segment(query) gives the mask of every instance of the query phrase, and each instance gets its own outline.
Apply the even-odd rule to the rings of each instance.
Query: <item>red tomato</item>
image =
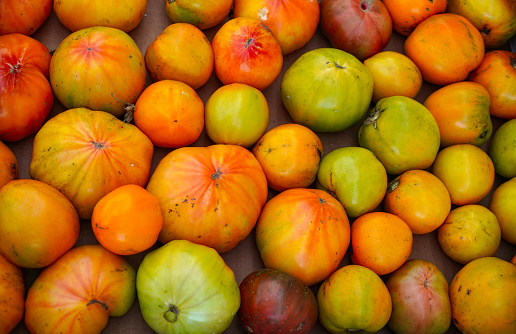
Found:
[[[50,14],[52,6],[52,0],[2,0],[0,3],[0,35],[15,33],[19,33],[25,35],[31,35],[46,21]]]

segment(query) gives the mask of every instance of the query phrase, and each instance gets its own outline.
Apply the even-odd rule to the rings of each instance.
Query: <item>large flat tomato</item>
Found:
[[[145,86],[146,74],[144,58],[140,50],[132,38],[121,30],[114,28],[98,26],[82,29],[67,36],[59,45],[54,52],[50,62],[50,81],[54,94],[65,108],[74,108],[83,107],[93,110],[102,110],[113,114],[118,117],[124,113],[125,103],[135,103]]]
[[[23,318],[24,313],[25,295],[25,286],[23,274],[21,268],[7,260],[4,256],[0,255],[0,296],[2,296],[0,299],[0,333],[10,333]]]
[[[52,8],[52,0],[2,0],[0,3],[0,35],[15,33],[19,33],[25,35],[30,35],[36,31],[46,20],[49,16]]]
[[[73,248],[41,272],[28,290],[26,301],[25,323],[30,333],[68,333],[87,334],[100,333],[107,324],[110,316],[117,317],[124,315],[132,306],[136,297],[135,280],[136,273],[134,269],[122,256],[111,253],[98,244],[96,245],[83,245]]]
[[[54,98],[50,84],[48,80],[51,57],[47,47],[33,38],[20,34],[14,33],[0,36],[0,141],[17,141],[35,132],[40,128],[53,106]]]
[[[17,159],[13,152],[4,143],[0,141],[0,188],[8,182],[15,179],[18,179],[19,175],[18,164]]]
[[[247,17],[257,19],[266,25],[272,32],[279,44],[283,55],[289,54],[301,48],[309,42],[313,36],[318,26],[320,15],[320,10],[318,1],[314,0],[235,0],[233,7],[234,17]]]
[[[211,247],[222,253],[230,250],[247,237],[255,225],[261,210],[266,201],[268,193],[267,181],[261,166],[251,152],[238,145],[227,145],[219,144],[206,147],[183,147],[170,152],[161,160],[153,173],[147,186],[147,190],[159,199],[164,217],[164,225],[159,237],[160,242],[165,243],[177,239],[184,239]]]
[[[134,125],[124,123],[112,115],[102,111],[93,111],[83,108],[78,108],[65,111],[48,120],[36,135],[34,139],[32,156],[30,166],[30,176],[34,179],[42,181],[51,185],[59,190],[69,198],[77,210],[80,218],[89,219],[97,202],[105,195],[119,186],[127,184],[135,184],[145,186],[149,176],[154,148],[149,138]]]

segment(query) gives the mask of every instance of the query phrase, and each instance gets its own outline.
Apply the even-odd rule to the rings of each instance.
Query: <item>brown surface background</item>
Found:
[[[330,47],[328,40],[317,31],[311,41],[304,47],[284,57],[284,64],[282,72],[276,81],[263,92],[269,104],[270,112],[269,129],[284,123],[292,123],[291,119],[281,102],[279,90],[281,79],[285,71],[299,56],[312,49],[323,47]],[[147,11],[139,26],[129,33],[144,54],[149,45],[171,22],[166,15],[164,2],[160,0],[148,0]],[[423,235],[415,235],[413,249],[410,258],[417,258],[429,260],[439,267],[450,284],[454,275],[462,266],[446,256],[438,245],[436,232]],[[254,231],[240,244],[232,250],[222,255],[227,264],[233,269],[238,283],[247,275],[253,271],[264,267],[255,243]],[[144,321],[137,300],[130,311],[122,317],[110,319],[103,333],[154,333]],[[50,51],[54,50],[65,37],[72,33],[61,25],[53,11],[47,21],[31,36],[46,45]],[[357,134],[358,124],[344,131],[330,134],[318,133],[323,144],[324,155],[337,148],[348,146],[358,146]],[[19,163],[20,178],[30,178],[29,173],[33,135],[20,141],[6,144],[14,151]],[[89,221],[81,221],[81,231],[77,245],[97,243],[92,231]],[[204,103],[215,90],[222,85],[213,73],[208,83],[197,91]],[[516,254],[516,246],[502,241],[496,256],[508,261]],[[404,37],[394,32],[385,50],[403,52]],[[28,289],[41,269],[23,269],[26,287]],[[155,148],[151,173],[163,157],[172,150],[169,149]],[[438,87],[425,83],[416,99],[422,102]],[[147,252],[125,257],[136,269]],[[244,333],[236,317],[225,333]],[[191,146],[204,146],[213,144],[204,131],[201,137]],[[56,100],[54,107],[48,118],[52,117],[66,109]],[[215,27],[204,31],[210,41],[224,22]],[[13,333],[28,333],[22,321]],[[312,333],[327,333],[318,323]],[[340,266],[351,264],[348,251]],[[493,118],[495,131],[502,122],[501,119]],[[493,190],[504,180],[497,175]],[[479,204],[487,206],[492,192]],[[453,324],[448,333],[459,333]],[[320,284],[311,287],[312,291],[316,294]],[[392,333],[387,326],[379,333]],[[277,193],[271,190],[269,194],[269,199]],[[481,147],[487,151],[489,142]],[[147,85],[151,84],[150,78],[147,74]],[[158,244],[149,250],[157,248]]]

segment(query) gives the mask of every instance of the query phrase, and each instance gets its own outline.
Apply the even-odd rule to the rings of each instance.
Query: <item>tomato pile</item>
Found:
[[[93,0],[4,0],[0,4],[0,333],[114,333],[338,333],[363,331],[385,333],[516,333],[516,53],[510,50],[509,39],[516,38],[516,2],[509,0],[484,1],[432,0],[248,0],[164,1],[128,0],[124,2]]]

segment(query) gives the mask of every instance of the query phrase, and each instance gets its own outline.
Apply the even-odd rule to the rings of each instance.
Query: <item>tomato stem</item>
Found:
[[[107,311],[108,311],[108,307],[107,304],[106,304],[102,302],[97,300],[97,299],[94,299],[90,300],[87,304],[87,306],[91,305],[96,303],[100,305]]]
[[[125,104],[124,105],[125,115],[124,113],[123,122],[126,123],[131,123],[134,117],[135,107],[135,105],[133,104],[122,101],[115,97],[113,93],[111,93],[111,96],[115,99],[121,103]]]
[[[179,308],[177,306],[173,305],[169,305],[169,306],[168,310],[164,312],[164,315],[163,315],[166,320],[173,323],[177,321],[178,319],[178,315],[180,312]]]

